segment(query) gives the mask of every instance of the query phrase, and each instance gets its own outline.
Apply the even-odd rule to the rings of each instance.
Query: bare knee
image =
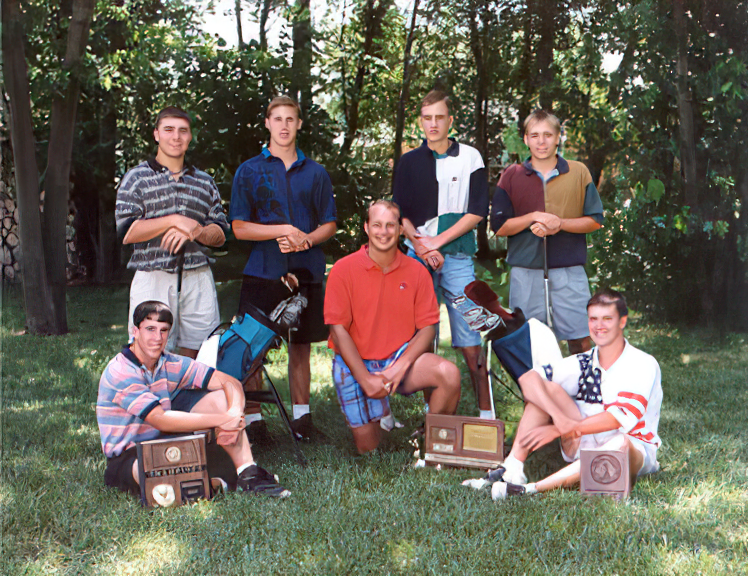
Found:
[[[354,428],[351,428],[353,434],[356,447],[359,453],[362,454],[375,450],[378,446],[380,439],[380,427],[379,422],[371,422],[362,426]]]
[[[448,390],[455,391],[459,391],[460,389],[461,376],[458,367],[453,363],[447,360],[440,358],[435,367],[435,380],[443,387]]]

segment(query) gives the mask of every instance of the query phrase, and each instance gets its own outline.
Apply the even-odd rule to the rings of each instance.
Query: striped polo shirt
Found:
[[[115,213],[118,236],[123,238],[134,221],[141,219],[149,219],[175,214],[180,214],[196,221],[201,225],[218,224],[227,234],[229,227],[221,202],[221,198],[214,181],[208,174],[191,166],[176,181],[172,178],[169,170],[151,158],[127,172],[121,181],[117,193]],[[146,242],[135,243],[128,267],[135,270],[177,272],[179,257],[159,247],[163,237],[159,236]],[[196,242],[186,242],[184,250],[184,269],[191,269],[206,265],[211,261]]]
[[[153,371],[149,371],[137,358],[129,347],[125,347],[106,367],[100,379],[96,411],[103,452],[109,458],[117,456],[136,443],[157,438],[160,434],[159,430],[146,423],[145,419],[157,405],[166,411],[171,410],[171,401],[181,389],[206,389],[215,369],[186,357],[167,353],[162,354]]]
[[[519,217],[535,211],[547,212],[564,219],[590,216],[599,224],[604,223],[602,202],[587,167],[581,162],[564,160],[559,154],[554,174],[544,183],[542,177],[533,168],[529,159],[523,164],[514,164],[503,172],[493,197],[491,211],[491,228],[496,233],[509,218]],[[582,234],[561,231],[547,238],[548,268],[562,268],[586,264],[587,251],[586,234]],[[528,228],[507,238],[507,263],[513,266],[532,269],[543,269],[543,239],[535,235]]]

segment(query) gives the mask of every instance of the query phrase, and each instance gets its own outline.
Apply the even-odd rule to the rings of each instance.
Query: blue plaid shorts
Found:
[[[350,427],[355,428],[360,427],[370,422],[376,422],[389,413],[389,398],[373,399],[368,397],[353,376],[340,355],[336,354],[333,361],[333,379],[341,409]],[[370,373],[384,370],[397,360],[407,348],[408,341],[394,353],[386,359],[378,360],[363,360],[365,366]]]

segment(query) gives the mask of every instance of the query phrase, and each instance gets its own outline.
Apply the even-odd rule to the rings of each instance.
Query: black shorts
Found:
[[[301,314],[298,329],[290,332],[290,342],[301,344],[323,341],[327,340],[329,331],[324,322],[324,291],[321,283],[300,283],[299,293],[308,299],[308,305]],[[292,295],[292,294],[281,280],[271,280],[245,275],[243,279],[238,313],[243,316],[248,310],[247,304],[251,304],[269,316],[278,304]]]
[[[137,461],[137,447],[133,446],[123,451],[120,455],[107,459],[107,465],[104,476],[105,484],[140,497],[140,487],[133,477],[132,472],[133,463]],[[237,477],[235,467],[231,459],[222,447],[213,440],[207,444],[206,450],[208,462],[208,470],[210,478],[219,477],[226,481],[230,489],[235,489]],[[208,392],[207,390],[181,390],[172,401],[172,409],[185,412],[190,412],[196,403],[204,397]],[[180,434],[161,434],[159,438],[185,435],[189,433]]]

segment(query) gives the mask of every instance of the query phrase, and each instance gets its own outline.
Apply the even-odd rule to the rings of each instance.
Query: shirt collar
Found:
[[[427,139],[423,139],[422,146],[436,158],[442,158],[445,156],[450,156],[455,157],[459,156],[459,143],[453,138],[449,138],[450,144],[445,154],[446,155],[438,155],[432,150],[428,147],[428,143]]]
[[[305,154],[297,146],[296,150],[297,156],[297,160],[293,163],[291,167],[295,166],[300,165],[305,162],[306,158]],[[273,155],[272,154],[266,145],[262,150],[261,154],[267,161],[271,161],[274,159],[281,160]]]
[[[142,368],[148,370],[145,366],[137,357],[132,350],[129,343],[123,347],[122,352],[123,356],[129,361],[135,365]],[[159,369],[159,368],[165,360],[165,355],[166,354],[162,353],[154,369],[154,372]]]
[[[603,368],[602,368],[599,362],[598,349],[597,345],[591,350],[592,358],[592,367],[599,369],[602,373],[607,371]],[[609,369],[613,367],[623,356],[626,352],[630,345],[627,339],[624,337],[624,348],[621,354],[617,360],[613,364]]]
[[[147,161],[150,168],[155,172],[166,172],[171,176],[171,171],[166,167],[162,165],[157,161],[155,157],[150,157]],[[192,165],[185,163],[184,174],[192,176],[194,175],[196,168]]]
[[[557,170],[559,175],[564,174],[569,172],[569,164],[561,155],[557,154],[557,161],[555,169]],[[537,173],[536,172],[531,163],[531,157],[528,157],[523,164],[527,176]]]
[[[368,271],[374,268],[381,270],[383,269],[368,256],[368,243],[362,246],[359,252],[362,254],[362,261],[364,268]],[[399,249],[397,249],[395,259],[391,265],[387,269],[386,275],[399,268],[402,263],[402,258],[405,257]]]

